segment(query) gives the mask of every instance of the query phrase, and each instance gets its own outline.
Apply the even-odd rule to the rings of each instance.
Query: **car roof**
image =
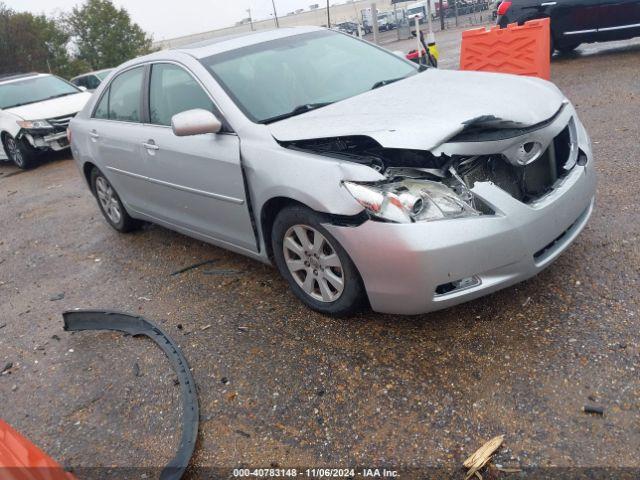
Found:
[[[19,80],[32,77],[42,77],[51,75],[49,74],[45,74],[33,72],[32,73],[16,74],[8,74],[0,75],[0,83],[8,83]]]
[[[244,47],[258,44],[282,38],[290,37],[307,33],[326,30],[325,28],[317,27],[289,27],[278,29],[248,32],[241,34],[214,38],[207,40],[172,49],[174,51],[179,51],[184,52],[198,58],[205,58],[212,55]]]
[[[87,76],[92,75],[106,71],[114,70],[116,68],[104,68],[106,69],[97,70],[89,72],[84,73],[76,76],[71,79],[72,80]]]
[[[33,72],[29,73],[8,73],[0,75],[0,83],[5,82],[10,82],[14,80],[20,80],[21,78],[25,78],[43,76],[47,76],[47,73],[40,73]]]

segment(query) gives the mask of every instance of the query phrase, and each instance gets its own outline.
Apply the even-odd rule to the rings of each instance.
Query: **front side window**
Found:
[[[143,67],[137,67],[121,74],[112,81],[107,92],[104,93],[100,106],[108,95],[107,119],[112,120],[131,122],[141,122],[141,114],[140,109],[141,105],[142,87],[144,72]],[[96,110],[95,117],[98,112]]]
[[[340,33],[329,31],[319,31],[279,39],[211,56],[201,61],[250,119],[259,123],[267,123],[288,116],[358,95],[392,80],[398,80],[418,73],[417,67],[389,52]]]
[[[11,81],[4,84],[0,85],[0,109],[6,109],[35,103],[65,96],[76,94],[80,92],[78,88],[70,83],[52,75],[46,75]]]
[[[207,94],[194,78],[181,67],[171,64],[161,64],[152,65],[150,86],[149,103],[150,120],[152,124],[170,126],[172,117],[176,114],[194,109],[204,109],[214,113],[213,103]]]

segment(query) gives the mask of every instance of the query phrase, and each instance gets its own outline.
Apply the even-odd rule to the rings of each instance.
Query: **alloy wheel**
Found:
[[[96,189],[96,193],[103,210],[107,216],[114,224],[118,224],[122,218],[122,214],[119,201],[114,190],[107,180],[104,177],[100,176],[95,179]]]
[[[315,300],[328,303],[338,300],[344,291],[345,281],[344,269],[336,251],[329,241],[317,230],[307,225],[295,225],[288,229],[284,237],[283,246],[284,259],[288,269],[296,283],[300,286],[305,293]]]
[[[17,165],[22,168],[24,160],[22,153],[19,147],[14,138],[8,137],[5,143],[7,150],[8,157]]]

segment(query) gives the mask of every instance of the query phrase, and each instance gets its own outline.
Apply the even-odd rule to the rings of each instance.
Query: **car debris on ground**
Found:
[[[604,414],[604,408],[600,406],[590,405],[585,405],[583,408],[583,412],[589,414],[593,414],[601,416],[605,415]]]
[[[165,332],[156,325],[142,317],[130,315],[118,312],[83,310],[75,310],[63,313],[65,331],[106,330],[123,332],[132,336],[145,336],[152,340],[164,353],[170,362],[178,378],[178,382],[181,386],[183,410],[182,417],[182,432],[178,450],[173,458],[163,469],[160,475],[160,480],[180,480],[187,468],[194,451],[198,433],[199,423],[199,404],[195,382],[186,359],[177,345]],[[134,374],[139,377],[140,369],[137,361],[134,365]]]
[[[218,259],[212,259],[204,261],[189,266],[181,269],[172,273],[171,272],[171,276],[176,276],[183,273],[196,269],[202,266],[213,264],[219,261]]]

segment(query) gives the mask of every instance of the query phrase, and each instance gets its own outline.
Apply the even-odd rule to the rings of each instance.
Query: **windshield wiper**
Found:
[[[404,79],[407,77],[405,75],[404,77],[394,78],[395,79],[382,80],[375,83],[371,88],[371,90],[373,90],[390,84]]]
[[[66,96],[75,94],[80,92],[65,92],[67,93],[63,93],[49,97],[46,100],[54,99]]]
[[[276,116],[261,121],[258,123],[266,124],[281,120],[305,113],[313,110],[327,106],[334,102],[321,102],[319,103],[312,103],[308,104],[300,105],[296,107],[291,111],[287,113]]]

